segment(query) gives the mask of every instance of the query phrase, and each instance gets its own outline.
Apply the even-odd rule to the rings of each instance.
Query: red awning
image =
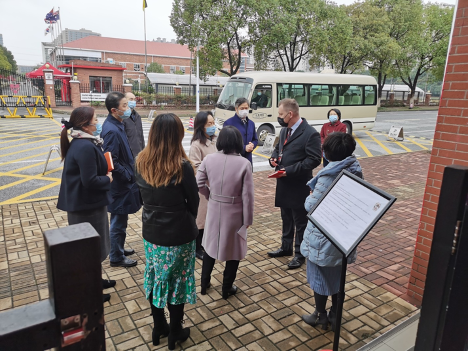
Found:
[[[25,74],[29,78],[34,78],[43,77],[44,75],[43,70],[46,69],[52,69],[55,77],[60,77],[62,78],[67,77],[71,77],[71,75],[59,70],[50,64],[48,63],[47,63],[42,66],[34,71]],[[50,65],[47,68],[46,65]]]

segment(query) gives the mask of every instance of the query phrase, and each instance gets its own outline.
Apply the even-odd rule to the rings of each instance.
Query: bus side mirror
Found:
[[[257,103],[255,102],[251,102],[250,107],[252,110],[257,110]]]

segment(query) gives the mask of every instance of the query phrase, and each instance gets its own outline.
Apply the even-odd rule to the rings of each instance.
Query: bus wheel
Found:
[[[346,122],[342,122],[346,125],[346,133],[352,135],[352,126],[351,122],[347,121],[344,121]]]
[[[262,125],[257,129],[258,143],[259,146],[262,146],[268,134],[274,134],[274,131],[272,127],[268,125]]]

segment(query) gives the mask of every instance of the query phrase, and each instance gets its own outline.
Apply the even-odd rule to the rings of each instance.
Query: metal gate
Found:
[[[55,96],[56,106],[71,106],[71,96],[70,83],[68,79],[60,79],[56,78],[55,80],[54,78],[54,86]]]
[[[15,72],[4,70],[0,70],[0,94],[3,98],[0,102],[0,107],[17,107],[17,99],[12,96],[23,96],[26,106],[34,106],[37,99],[32,97],[40,96],[44,98],[44,80],[41,78],[28,78],[24,75]]]

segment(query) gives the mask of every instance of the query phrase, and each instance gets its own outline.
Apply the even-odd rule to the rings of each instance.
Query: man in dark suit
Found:
[[[270,257],[292,256],[293,252],[294,232],[296,232],[294,247],[295,255],[288,265],[289,269],[299,268],[305,260],[300,251],[300,247],[307,224],[307,213],[304,207],[304,203],[310,191],[306,184],[312,177],[312,170],[321,163],[321,143],[320,134],[299,115],[299,107],[295,99],[282,99],[279,104],[278,115],[278,123],[283,127],[280,133],[280,138],[270,159],[270,165],[277,170],[284,170],[282,177],[277,179],[275,206],[281,208],[281,215],[283,222],[282,246],[277,251],[267,252]]]
[[[131,110],[130,118],[124,119],[123,122],[125,128],[125,132],[128,138],[129,145],[133,155],[135,159],[139,152],[145,148],[145,144],[141,117],[135,109],[136,105],[136,98],[134,94],[130,92],[128,92],[124,95],[128,102],[128,106]]]

